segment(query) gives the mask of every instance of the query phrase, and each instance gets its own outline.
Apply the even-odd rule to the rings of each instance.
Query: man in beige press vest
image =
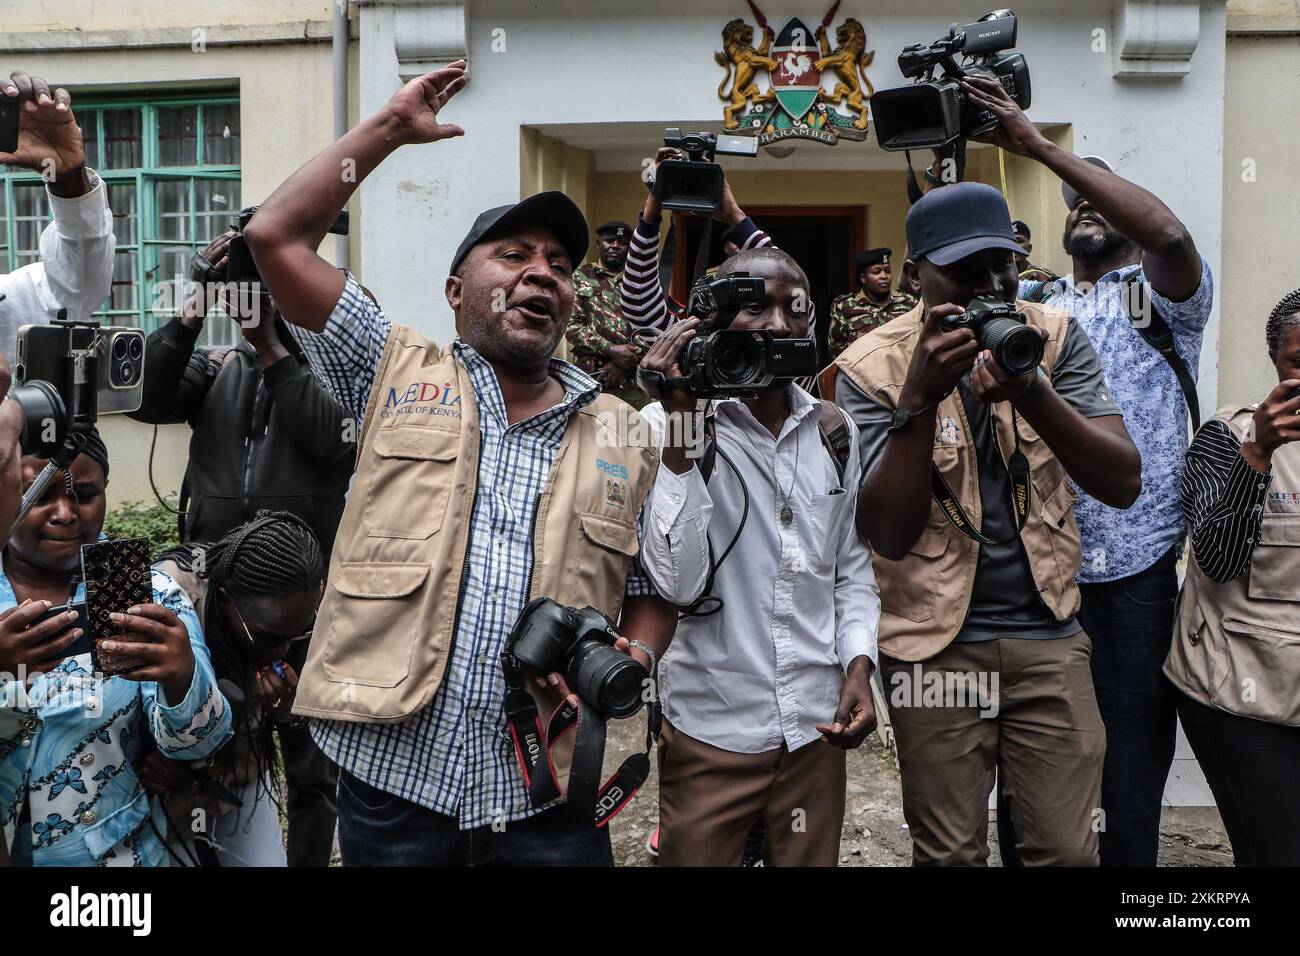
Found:
[[[1077,325],[1061,313],[1017,301],[1016,244],[1006,203],[998,191],[980,183],[962,183],[931,191],[913,206],[906,219],[907,246],[922,276],[922,304],[861,337],[838,358],[837,400],[859,425],[864,479],[857,501],[857,527],[871,544],[881,596],[880,664],[899,751],[904,803],[916,864],[981,865],[987,862],[988,797],[999,772],[1016,821],[1021,859],[1027,864],[1096,865],[1101,777],[1105,740],[1089,669],[1090,642],[1075,620],[1081,598],[1074,578],[1082,555],[1070,481],[1114,507],[1128,507],[1140,492],[1140,459],[1105,385],[1095,352]],[[1038,367],[1014,376],[1003,368],[1013,359],[969,328],[952,324],[978,296],[991,306],[1014,303],[1020,319],[1039,333],[1044,349]]]
[[[340,766],[340,847],[346,865],[612,864],[608,831],[560,806],[533,807],[507,729],[500,657],[506,638],[528,600],[542,595],[574,608],[591,605],[622,622],[628,638],[656,630],[641,615],[653,592],[638,564],[637,516],[657,469],[657,454],[634,414],[573,365],[552,358],[574,305],[572,274],[588,247],[588,226],[574,203],[561,193],[547,192],[480,214],[454,256],[445,289],[459,338],[445,349],[385,317],[355,281],[316,255],[317,246],[358,183],[398,146],[462,135],[461,128],[439,122],[438,112],[466,81],[463,61],[409,82],[380,110],[296,172],[261,208],[245,233],[261,274],[287,320],[308,331],[300,335],[310,359],[359,422],[357,472],[338,533],[315,640],[298,689],[295,712],[309,716],[318,745]],[[543,721],[571,693],[558,674],[529,681]],[[630,443],[608,424],[621,418],[645,444]],[[567,778],[567,757],[560,746],[552,750],[561,787]],[[356,183],[338,174],[348,159],[357,165]],[[650,657],[639,648],[630,651],[647,665]]]

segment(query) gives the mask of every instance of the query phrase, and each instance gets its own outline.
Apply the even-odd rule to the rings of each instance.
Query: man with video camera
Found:
[[[928,192],[906,217],[907,246],[921,276],[922,301],[914,311],[864,335],[839,356],[836,400],[859,424],[865,480],[857,497],[857,526],[874,551],[881,594],[881,666],[899,753],[904,803],[916,865],[983,865],[987,859],[987,801],[997,771],[1015,816],[1025,863],[1089,865],[1098,862],[1094,810],[1099,804],[1105,738],[1088,667],[1090,641],[1078,623],[1080,540],[1071,512],[1073,483],[1116,508],[1131,506],[1140,491],[1140,462],[1086,335],[1063,313],[1017,301],[1016,244],[1006,203],[996,188],[963,182]],[[939,700],[921,690],[937,683]]]
[[[466,83],[464,60],[408,82],[386,104],[297,171],[266,201],[244,231],[257,266],[285,319],[301,327],[308,356],[359,423],[357,472],[338,533],[318,626],[297,693],[294,712],[312,718],[313,737],[340,766],[340,845],[345,865],[612,864],[609,830],[573,803],[578,746],[603,730],[605,712],[592,700],[589,663],[630,678],[638,691],[651,659],[638,635],[660,639],[638,616],[650,606],[651,585],[637,567],[638,517],[659,461],[642,421],[587,374],[553,357],[574,305],[573,273],[588,248],[588,223],[568,196],[550,191],[481,213],[454,255],[444,290],[459,336],[445,349],[385,316],[354,280],[319,257],[315,249],[358,184],[398,147],[462,136],[462,128],[440,122],[439,111]],[[519,673],[515,651],[535,662],[556,644],[586,653],[581,667]],[[532,781],[544,778],[568,797],[568,806],[536,801]],[[514,716],[532,709],[532,721],[516,741]],[[556,743],[555,720],[578,728]],[[624,636],[601,622],[621,613]],[[356,180],[337,174],[343,162],[355,163]],[[607,787],[595,811],[609,816]],[[629,432],[609,427],[623,413]]]
[[[1071,275],[1047,283],[1020,282],[1021,297],[1066,311],[1092,341],[1115,400],[1142,457],[1142,493],[1130,509],[1121,511],[1084,490],[1074,508],[1083,544],[1080,621],[1094,642],[1093,679],[1108,738],[1102,799],[1106,822],[1100,838],[1102,865],[1156,865],[1162,800],[1176,745],[1175,694],[1161,669],[1172,638],[1178,582],[1176,566],[1188,530],[1178,500],[1189,441],[1188,417],[1200,425],[1195,384],[1204,329],[1213,303],[1213,276],[1185,226],[1155,195],[1118,175],[1100,157],[1078,157],[1048,142],[999,84],[982,76],[962,81],[971,104],[996,116],[999,125],[980,139],[1043,164],[1062,179],[1062,193],[1069,210],[1062,242],[1074,265]]]
[[[739,862],[751,829],[765,823],[765,858],[774,865],[836,865],[846,798],[846,750],[858,747],[877,723],[870,682],[875,663],[879,601],[868,548],[853,530],[853,495],[859,475],[855,428],[834,405],[813,398],[789,377],[776,377],[755,388],[723,388],[717,376],[703,375],[691,353],[719,336],[766,333],[779,345],[805,346],[815,367],[815,344],[808,340],[808,279],[789,255],[770,246],[740,251],[721,265],[704,295],[692,295],[692,315],[670,327],[649,350],[642,364],[642,382],[658,382],[661,401],[642,409],[663,440],[663,463],[648,502],[643,562],[663,598],[684,607],[684,615],[660,668],[665,720],[660,741],[660,865],[729,866]],[[734,371],[740,362],[720,360],[714,366]],[[706,400],[702,422],[696,414],[699,399]]]
[[[0,276],[0,352],[12,359],[15,353],[17,329],[22,325],[46,322],[65,308],[69,319],[86,319],[105,298],[111,289],[115,243],[106,187],[94,171],[86,167],[83,138],[72,112],[70,93],[61,87],[51,90],[46,80],[15,70],[0,86],[18,112],[17,147],[11,152],[0,152],[0,163],[42,174],[54,221],[42,231],[40,242],[41,260]]]

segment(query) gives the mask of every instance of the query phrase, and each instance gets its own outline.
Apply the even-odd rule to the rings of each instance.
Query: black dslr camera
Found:
[[[201,285],[224,283],[262,283],[243,232],[260,206],[255,205],[242,209],[237,220],[228,225],[237,233],[231,239],[227,249],[227,266],[223,269],[217,269],[200,251],[191,258],[188,278]],[[330,234],[347,236],[349,229],[349,212],[344,208],[327,231]]]
[[[652,191],[663,209],[710,214],[720,208],[723,191],[724,175],[721,167],[712,161],[716,153],[754,157],[757,153],[757,138],[724,134],[719,136],[706,132],[683,134],[679,128],[667,128],[664,137],[664,145],[677,148],[686,154],[686,159],[668,159],[659,164]]]
[[[901,73],[910,79],[922,79],[913,85],[878,91],[869,99],[876,126],[877,139],[882,149],[896,151],[943,146],[957,139],[977,136],[994,128],[998,122],[991,113],[970,106],[958,82],[963,76],[988,75],[1000,82],[1009,95],[1022,109],[1028,109],[1031,101],[1030,74],[1023,54],[1003,53],[1016,45],[1017,19],[1010,9],[995,10],[976,22],[959,28],[954,22],[947,37],[929,44],[917,43],[906,46],[897,58]],[[940,79],[933,79],[936,66],[944,71]],[[960,66],[953,58],[959,54],[967,58]]]
[[[947,324],[955,328],[969,328],[975,333],[980,349],[990,351],[999,366],[1010,375],[1022,375],[1032,371],[1040,365],[1044,354],[1044,341],[1035,328],[1028,326],[1013,305],[992,297],[979,297],[971,301],[965,313],[947,320]]]
[[[619,719],[635,715],[644,704],[643,693],[649,674],[639,662],[612,647],[621,634],[612,620],[590,605],[576,611],[545,597],[534,599],[524,610],[508,638],[504,655],[507,672],[515,665],[513,659],[541,673],[561,672],[571,688],[586,705],[604,717]]]

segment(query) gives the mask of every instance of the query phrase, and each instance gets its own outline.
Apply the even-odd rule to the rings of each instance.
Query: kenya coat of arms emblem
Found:
[[[837,0],[814,31],[799,17],[791,18],[775,33],[753,0],[747,0],[763,34],[759,45],[754,47],[755,29],[741,18],[732,19],[722,30],[723,51],[715,53],[715,61],[727,71],[717,93],[724,102],[724,126],[728,132],[756,136],[762,146],[788,138],[809,139],[833,145],[840,138],[864,140],[868,127],[867,97],[874,91],[865,71],[875,53],[866,49],[866,31],[856,18],[847,18],[835,31],[836,46],[832,48],[826,32],[841,2]],[[766,73],[766,89],[760,82],[760,73]]]

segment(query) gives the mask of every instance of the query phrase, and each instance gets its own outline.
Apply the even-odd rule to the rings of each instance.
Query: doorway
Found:
[[[829,363],[826,341],[830,307],[834,298],[855,288],[854,262],[856,254],[863,246],[866,233],[865,208],[848,206],[756,206],[747,210],[756,225],[770,236],[774,245],[790,254],[807,273],[817,321],[816,334],[821,365]],[[676,221],[671,288],[673,299],[682,304],[687,299],[692,272],[703,233],[704,221],[698,218],[674,217]],[[710,268],[721,263],[725,258],[720,237],[725,229],[715,222],[711,235],[708,263]]]

